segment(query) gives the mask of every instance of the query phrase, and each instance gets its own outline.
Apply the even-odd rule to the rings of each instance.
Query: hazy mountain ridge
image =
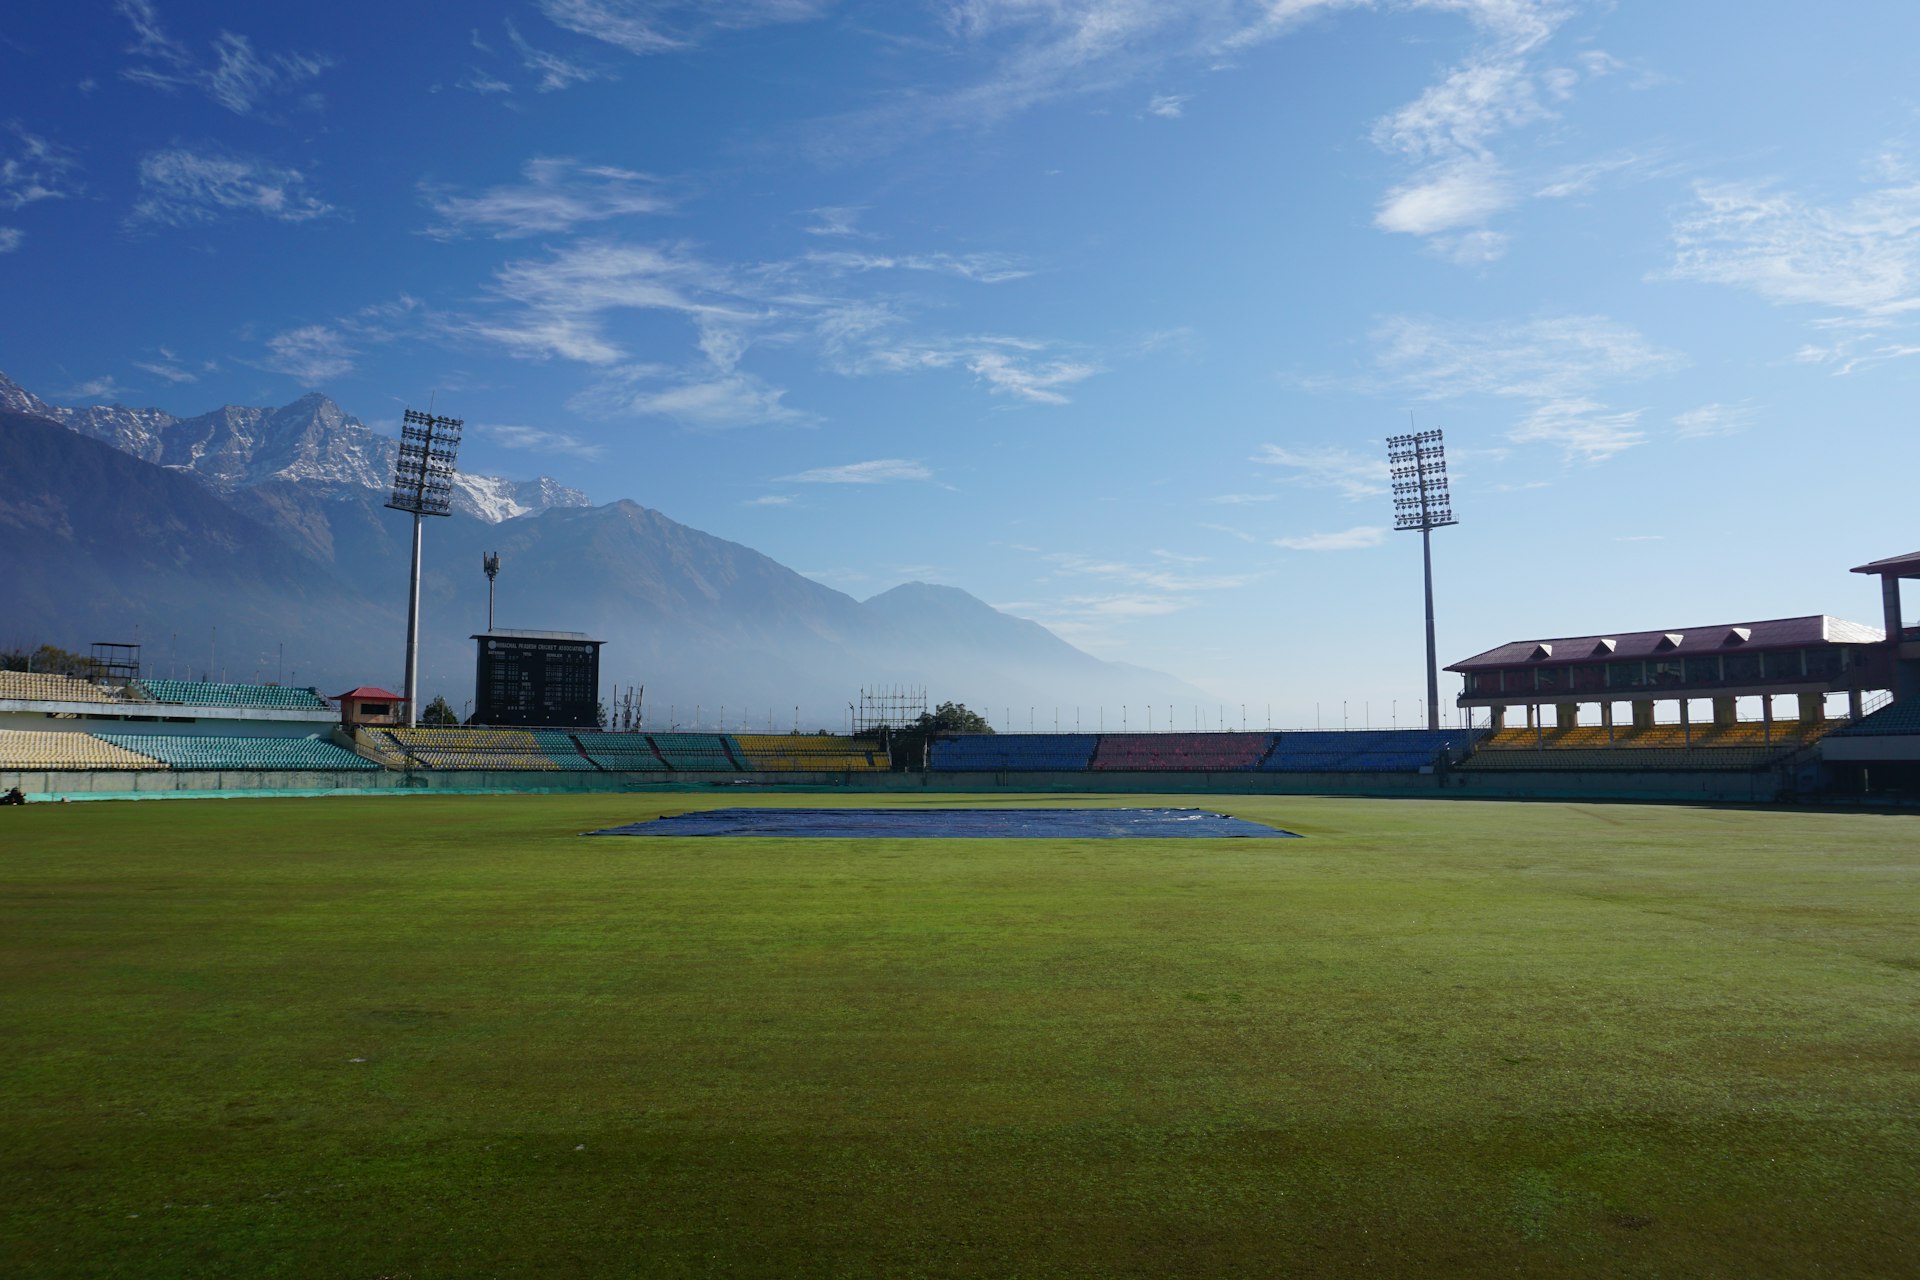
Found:
[[[151,424],[144,411],[110,410],[89,416],[90,432],[10,383],[0,383],[0,406],[23,405],[41,414],[0,414],[0,449],[9,483],[0,494],[0,558],[18,567],[17,607],[0,625],[0,643],[145,638],[150,672],[257,679],[288,670],[332,693],[357,683],[400,683],[410,521],[385,507],[387,487],[358,483],[373,434],[318,395],[278,411],[240,411]],[[1033,622],[1004,615],[958,588],[909,583],[862,602],[799,574],[751,548],[681,525],[660,512],[626,500],[600,506],[562,505],[490,520],[466,506],[429,524],[422,581],[422,690],[462,704],[473,688],[473,635],[487,624],[487,589],[480,554],[499,551],[498,626],[582,630],[604,640],[604,683],[646,685],[650,721],[717,726],[723,706],[728,728],[844,725],[858,688],[889,684],[925,686],[932,697],[994,708],[1206,699],[1173,677],[1094,659]],[[171,462],[150,461],[101,437],[123,440]]]
[[[388,491],[399,442],[376,432],[323,394],[311,393],[279,409],[230,405],[186,419],[158,409],[112,406],[61,407],[42,400],[0,373],[0,408],[52,420],[149,463],[186,472],[224,493],[276,481],[291,481],[333,494],[364,490]],[[523,482],[462,472],[456,478],[455,509],[492,522],[559,506],[585,507],[591,504],[587,495],[544,476]]]

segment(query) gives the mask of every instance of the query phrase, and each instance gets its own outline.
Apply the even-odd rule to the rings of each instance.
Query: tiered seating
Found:
[[[559,770],[592,772],[597,770],[595,763],[583,755],[577,743],[568,731],[555,729],[533,729],[528,731],[541,751]]]
[[[1349,731],[1293,731],[1277,734],[1273,749],[1259,767],[1260,771],[1290,773],[1317,772],[1414,772],[1435,765],[1445,751],[1463,749],[1472,743],[1479,731],[1464,729],[1392,729]]]
[[[752,735],[733,735],[741,765],[752,771],[802,771],[827,772],[887,770],[890,766],[890,755],[875,742],[844,736],[814,735]]]
[[[1727,746],[1703,749],[1645,746],[1630,750],[1599,748],[1505,748],[1479,751],[1459,767],[1468,771],[1511,771],[1515,770],[1584,771],[1659,770],[1680,771],[1750,771],[1768,767],[1783,755],[1782,747],[1749,747]]]
[[[117,703],[123,700],[117,691],[100,687],[86,680],[39,672],[0,671],[0,700],[28,700],[96,703]]]
[[[1920,735],[1920,698],[1910,698],[1904,701],[1893,703],[1844,727],[1834,731],[1836,736],[1850,737],[1855,736]]]
[[[603,769],[616,772],[665,772],[668,766],[657,754],[646,735],[635,733],[614,733],[582,730],[571,735],[593,763]]]
[[[1093,734],[971,734],[936,739],[931,746],[930,767],[935,770],[990,772],[1053,771],[1082,771],[1088,768],[1100,738]]]
[[[371,733],[387,747],[431,770],[523,770],[556,771],[562,767],[543,750],[531,731],[519,729],[490,729],[459,727],[377,728]]]
[[[739,770],[734,757],[730,752],[726,735],[686,733],[657,733],[649,735],[663,760],[672,770],[732,772]]]
[[[162,679],[146,679],[138,683],[151,700],[161,703],[217,707],[237,707],[288,710],[328,710],[328,703],[316,689],[234,683],[202,682]]]
[[[1271,733],[1217,733],[1113,734],[1102,735],[1090,767],[1095,770],[1214,771],[1253,770],[1265,756],[1274,740]]]
[[[158,760],[85,733],[0,730],[0,768],[11,770],[65,770],[152,769],[164,767]]]
[[[166,768],[202,770],[373,770],[380,767],[325,739],[213,735],[101,733],[96,736],[116,747],[157,760]]]
[[[1760,721],[1742,721],[1720,727],[1708,721],[1692,725],[1690,731],[1679,724],[1660,724],[1637,729],[1629,724],[1615,724],[1610,741],[1605,726],[1581,726],[1569,729],[1547,728],[1539,732],[1523,726],[1502,728],[1480,744],[1480,750],[1601,749],[1660,750],[1771,748],[1792,748],[1809,743],[1846,722],[1834,720],[1806,722],[1786,718],[1774,721],[1770,729]]]

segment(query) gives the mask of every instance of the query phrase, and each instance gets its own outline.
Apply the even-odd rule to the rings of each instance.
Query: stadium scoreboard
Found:
[[[539,727],[592,727],[598,724],[599,650],[603,643],[582,633],[492,630],[472,637],[478,644],[474,723],[492,726]]]

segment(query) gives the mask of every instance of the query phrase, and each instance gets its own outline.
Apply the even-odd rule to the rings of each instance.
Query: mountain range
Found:
[[[0,375],[0,552],[13,606],[0,613],[0,645],[49,642],[82,650],[91,640],[141,641],[148,674],[314,684],[331,693],[363,682],[400,687],[410,521],[384,507],[397,445],[318,394],[279,408],[227,407],[184,420],[155,409],[53,406]],[[431,522],[422,578],[421,692],[462,706],[472,694],[474,633],[485,629],[488,587],[479,569],[483,551],[501,553],[499,626],[586,631],[603,640],[602,683],[645,686],[649,722],[773,728],[844,726],[859,689],[910,684],[1005,719],[1018,707],[1035,708],[1036,722],[1105,706],[1206,702],[1206,694],[1165,674],[1093,658],[1035,623],[1001,613],[956,587],[910,582],[862,602],[800,575],[752,549],[693,529],[630,500],[592,506],[585,495],[545,477],[523,481],[461,474],[453,516]]]

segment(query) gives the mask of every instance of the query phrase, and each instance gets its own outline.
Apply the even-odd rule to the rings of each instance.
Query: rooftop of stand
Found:
[[[1920,578],[1920,551],[1904,555],[1886,558],[1853,568],[1850,572],[1885,577]]]
[[[1886,638],[1882,629],[1824,615],[1573,637],[1559,637],[1509,642],[1445,667],[1450,672],[1467,672],[1492,668],[1718,654],[1754,650],[1800,648],[1852,644],[1878,644]]]

